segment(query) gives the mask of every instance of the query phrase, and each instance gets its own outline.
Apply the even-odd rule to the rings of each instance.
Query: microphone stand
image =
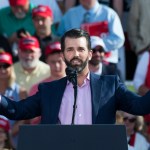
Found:
[[[74,85],[73,84],[74,92],[74,102],[73,109],[72,120],[71,124],[74,125],[75,114],[77,106],[76,104],[77,98],[77,78],[76,81]]]
[[[76,104],[77,98],[77,70],[70,67],[67,67],[66,70],[66,74],[69,81],[73,84],[74,92],[74,100],[73,109],[72,118],[71,125],[74,125],[75,114],[77,106]]]

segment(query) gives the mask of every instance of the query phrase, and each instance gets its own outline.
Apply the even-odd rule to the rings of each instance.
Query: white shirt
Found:
[[[136,90],[138,90],[141,85],[145,83],[146,76],[149,62],[149,52],[144,52],[141,57],[137,65],[133,81],[133,84]]]
[[[148,143],[145,138],[142,134],[136,133],[136,136],[134,148],[137,150],[147,150],[148,148]]]
[[[137,150],[132,146],[128,145],[128,150]]]
[[[99,69],[95,72],[94,73],[98,75],[101,75],[102,73],[102,63],[99,63]]]

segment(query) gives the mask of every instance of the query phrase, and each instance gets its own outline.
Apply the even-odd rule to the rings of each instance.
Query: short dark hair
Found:
[[[75,28],[70,30],[69,30],[66,32],[65,33],[62,37],[61,40],[61,49],[64,53],[65,45],[65,41],[66,37],[72,38],[76,38],[85,37],[86,38],[88,50],[91,50],[91,48],[90,35],[88,34],[89,33],[81,29]]]

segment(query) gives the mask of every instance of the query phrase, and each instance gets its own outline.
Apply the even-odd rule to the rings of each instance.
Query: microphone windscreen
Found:
[[[66,75],[69,75],[71,74],[76,70],[71,67],[68,67],[64,70],[66,71]]]

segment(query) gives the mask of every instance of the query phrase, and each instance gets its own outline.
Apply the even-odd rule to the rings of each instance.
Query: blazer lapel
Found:
[[[99,76],[95,74],[91,73],[90,77],[91,91],[92,106],[92,123],[94,124],[96,119],[96,115],[97,116],[100,105],[101,95],[102,81],[100,77],[101,76]]]

